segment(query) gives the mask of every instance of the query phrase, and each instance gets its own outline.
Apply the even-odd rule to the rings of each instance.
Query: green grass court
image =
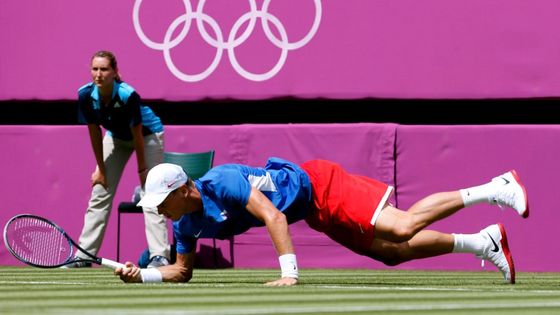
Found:
[[[300,270],[300,284],[294,287],[270,288],[262,286],[265,281],[274,279],[278,276],[279,270],[247,269],[196,270],[193,280],[186,284],[125,284],[112,275],[112,271],[104,268],[82,269],[40,269],[28,267],[0,267],[0,314],[224,314],[228,315],[247,314],[526,314],[560,314],[560,273],[517,273],[517,285],[503,284],[499,272],[454,272],[379,270],[324,270],[306,269]]]

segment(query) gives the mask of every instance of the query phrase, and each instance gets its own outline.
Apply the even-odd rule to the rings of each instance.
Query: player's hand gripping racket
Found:
[[[122,264],[108,259],[96,257],[80,247],[72,240],[64,230],[54,223],[44,218],[35,215],[27,214],[23,214],[15,216],[8,221],[4,229],[4,241],[7,248],[17,259],[29,265],[42,268],[56,268],[76,262],[90,262],[105,266],[113,269],[126,267]],[[75,248],[89,257],[84,259],[75,256]]]

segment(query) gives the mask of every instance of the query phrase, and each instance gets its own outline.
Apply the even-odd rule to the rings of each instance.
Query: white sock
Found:
[[[459,190],[465,207],[473,205],[484,202],[491,202],[494,195],[497,189],[498,185],[494,182],[489,182],[489,183],[478,186],[473,187]]]
[[[486,244],[486,240],[480,233],[472,234],[453,234],[454,238],[454,244],[453,253],[471,253],[478,254],[482,253],[484,249]]]

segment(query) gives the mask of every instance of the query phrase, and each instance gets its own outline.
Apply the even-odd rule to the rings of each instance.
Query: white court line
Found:
[[[416,286],[412,287],[398,287],[362,286],[349,286],[327,285],[303,285],[301,286],[323,289],[344,289],[357,290],[380,291],[445,291],[468,292],[507,292],[540,293],[558,293],[560,296],[560,291],[556,290],[515,290],[515,288],[485,288],[481,289],[465,288],[459,288],[423,287]],[[67,285],[92,285],[92,282],[71,282],[49,281],[0,281],[0,284],[32,284]],[[193,288],[202,287],[226,287],[226,284],[207,284],[185,283],[174,283],[178,287],[189,287]]]
[[[477,292],[500,292],[541,293],[558,293],[560,296],[560,290],[517,290],[513,287],[509,288],[463,288],[441,287],[422,287],[418,286],[410,287],[394,287],[358,286],[350,286],[328,285],[305,285],[308,287],[322,288],[329,289],[345,289],[360,290],[383,291],[442,291]]]
[[[463,304],[455,303],[435,304],[408,304],[386,305],[327,306],[323,307],[319,306],[297,307],[253,308],[241,307],[238,309],[224,308],[213,310],[206,310],[202,309],[194,310],[166,310],[165,308],[157,310],[159,314],[216,315],[245,315],[268,314],[281,314],[304,313],[315,314],[319,313],[352,312],[385,311],[424,311],[447,310],[467,310],[491,308],[496,309],[523,308],[529,308],[560,307],[560,301],[555,301],[551,302],[523,302],[517,303],[513,302],[501,303],[490,302],[485,304],[481,303],[474,304],[470,302],[466,302]],[[126,310],[115,308],[103,308],[103,312],[114,314],[152,314],[156,309],[132,310]],[[62,313],[69,311],[66,309],[49,309],[49,311],[59,311]],[[84,314],[89,313],[88,309],[81,308],[80,313]],[[98,313],[100,309],[98,308],[90,311]]]
[[[328,285],[318,285],[316,286],[312,285],[312,287],[330,289],[342,289],[365,290],[385,290],[408,291],[489,291],[487,290],[480,289],[458,288],[452,288],[430,287],[397,287],[399,286],[391,287],[364,286],[350,286]]]
[[[93,283],[89,282],[70,282],[50,281],[0,281],[0,284],[43,284],[64,285],[90,285]]]

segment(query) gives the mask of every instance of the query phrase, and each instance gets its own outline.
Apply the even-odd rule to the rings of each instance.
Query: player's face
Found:
[[[176,221],[180,219],[182,215],[186,213],[186,206],[185,201],[183,197],[184,193],[182,186],[169,194],[163,202],[157,207],[158,213],[163,215],[171,220]]]
[[[104,89],[108,88],[112,86],[117,74],[115,69],[111,68],[110,60],[104,57],[96,57],[92,59],[91,72],[92,79],[95,85],[100,89]]]

